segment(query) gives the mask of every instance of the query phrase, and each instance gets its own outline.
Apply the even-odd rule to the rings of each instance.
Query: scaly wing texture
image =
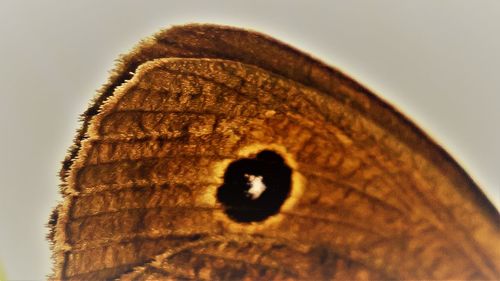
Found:
[[[50,221],[55,263],[53,278],[91,280],[111,279],[136,280],[179,279],[213,280],[217,279],[312,280],[349,279],[498,279],[500,265],[499,216],[496,210],[462,169],[437,145],[402,115],[345,75],[281,43],[262,35],[234,28],[206,25],[187,25],[166,30],[143,42],[122,60],[118,68],[84,115],[82,127],[61,170],[64,201],[56,209]],[[280,154],[292,169],[292,190],[279,213],[262,222],[240,223],[228,217],[216,195],[229,163],[245,157],[253,157],[261,150],[273,150]]]

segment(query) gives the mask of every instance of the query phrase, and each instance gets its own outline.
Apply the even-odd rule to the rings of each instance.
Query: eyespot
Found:
[[[241,223],[260,222],[275,214],[279,213],[281,207],[290,194],[291,188],[291,178],[292,170],[278,153],[270,150],[263,150],[256,155],[255,158],[245,158],[239,159],[231,163],[227,168],[224,175],[224,183],[217,189],[217,200],[223,205],[226,215],[233,220]]]

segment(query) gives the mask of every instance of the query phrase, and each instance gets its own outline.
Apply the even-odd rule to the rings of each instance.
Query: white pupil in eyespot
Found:
[[[248,197],[249,196],[253,200],[257,199],[266,189],[267,188],[265,184],[263,182],[263,177],[261,176],[257,176],[249,174],[244,174],[244,175],[247,180],[247,184],[250,188],[246,191]]]

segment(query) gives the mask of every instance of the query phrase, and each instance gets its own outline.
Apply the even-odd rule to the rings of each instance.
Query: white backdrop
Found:
[[[59,198],[57,171],[78,126],[77,120],[96,90],[104,83],[119,53],[126,52],[140,39],[170,25],[194,22],[206,22],[233,25],[261,31],[306,51],[349,74],[396,106],[429,133],[459,161],[498,206],[500,202],[500,38],[500,0],[387,1],[178,1],[9,1],[0,0],[0,133],[0,261],[9,280],[42,279],[50,270],[50,255],[44,227],[51,209]]]

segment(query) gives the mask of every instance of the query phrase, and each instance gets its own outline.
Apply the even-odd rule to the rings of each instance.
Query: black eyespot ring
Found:
[[[237,160],[231,163],[226,170],[224,176],[224,183],[217,189],[217,200],[223,205],[225,213],[233,220],[241,223],[260,222],[275,214],[279,213],[281,207],[290,194],[291,188],[291,178],[292,170],[278,153],[270,150],[263,150],[257,154],[255,158],[245,158]]]

